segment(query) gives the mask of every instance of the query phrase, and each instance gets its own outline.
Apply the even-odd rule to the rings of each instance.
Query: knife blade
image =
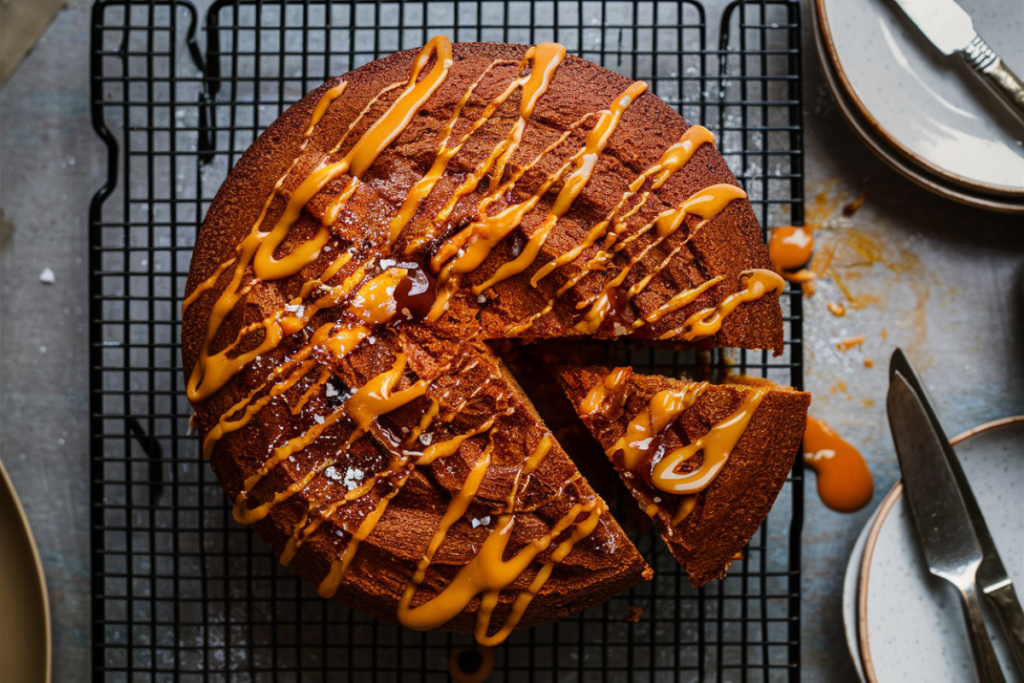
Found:
[[[902,349],[897,348],[892,356],[890,364],[890,381],[896,372],[900,373],[917,395],[942,446],[942,451],[956,481],[983,554],[983,559],[978,569],[976,579],[979,587],[997,614],[1019,671],[1024,675],[1024,613],[1011,580],[995,545],[994,541],[961,465],[943,429],[933,408],[933,403],[918,373]]]
[[[983,683],[1001,683],[1005,681],[981,614],[975,579],[982,557],[982,551],[952,471],[942,451],[940,438],[934,430],[922,403],[902,374],[897,371],[892,374],[887,401],[887,410],[892,434],[902,474],[904,493],[920,538],[923,551],[930,573],[955,585],[960,596],[972,654],[979,680]]]
[[[974,28],[970,15],[953,0],[895,0],[911,20],[938,49],[946,55],[961,54],[971,69],[978,73],[990,88],[1003,99],[1005,104],[1019,117],[1024,119],[1024,83],[981,38]]]

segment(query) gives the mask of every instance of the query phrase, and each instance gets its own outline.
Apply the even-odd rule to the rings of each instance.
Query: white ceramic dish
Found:
[[[866,543],[871,530],[880,510],[876,510],[874,514],[869,518],[853,547],[844,578],[842,607],[845,635],[853,664],[862,683],[866,683],[865,675],[861,657],[858,630],[858,601],[860,569]]]
[[[819,57],[826,83],[834,97],[838,108],[844,119],[861,141],[887,165],[916,184],[934,193],[966,205],[988,210],[1024,215],[1024,197],[1017,197],[984,193],[949,181],[929,173],[895,150],[883,139],[857,109],[836,73],[823,38],[819,20],[816,15],[813,25]]]
[[[915,164],[948,181],[985,192],[1024,197],[1024,123],[1017,119],[956,56],[947,57],[937,51],[891,0],[816,0],[823,38],[839,78],[859,113],[888,144]],[[960,0],[971,16],[976,30],[1016,73],[1024,75],[1024,4],[1018,0]]]
[[[950,584],[930,575],[924,562],[916,531],[902,495],[902,486],[898,483],[883,501],[866,542],[861,566],[858,602],[858,634],[864,673],[870,683],[897,681],[962,682],[976,679],[958,597]],[[986,424],[952,440],[999,551],[1020,596],[1024,583],[1024,416]],[[1008,682],[1024,682],[1015,668],[997,619],[982,601],[986,622]]]

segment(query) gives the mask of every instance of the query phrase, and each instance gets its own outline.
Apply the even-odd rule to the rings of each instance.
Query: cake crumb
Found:
[[[836,345],[836,348],[841,351],[847,351],[857,346],[861,346],[865,340],[865,335],[860,335],[840,340]]]
[[[834,315],[840,317],[845,316],[846,312],[845,308],[841,303],[831,302],[827,304],[828,310]]]
[[[628,608],[626,619],[629,622],[639,622],[641,618],[643,610],[641,608],[630,605]]]
[[[873,368],[874,366],[874,362],[872,359],[868,358],[864,358],[863,362],[866,369],[867,368]]]

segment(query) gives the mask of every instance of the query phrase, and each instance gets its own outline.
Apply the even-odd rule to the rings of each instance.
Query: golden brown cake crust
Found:
[[[673,554],[686,569],[693,584],[698,587],[723,576],[730,562],[752,537],[768,514],[792,467],[803,435],[811,395],[774,384],[759,406],[724,467],[706,489],[699,494],[695,508],[682,522],[673,528],[672,521],[680,498],[654,489],[640,476],[623,476],[624,483],[645,502],[657,498],[662,501],[652,519]],[[677,427],[663,432],[669,450],[684,445],[675,429],[681,429],[691,443],[736,410],[750,386],[757,386],[760,382],[737,378],[741,382],[708,387],[692,406],[683,412],[676,423]],[[682,388],[687,382],[666,377],[632,374],[626,384],[626,402],[621,417],[609,422],[586,421],[591,431],[605,449],[610,449],[625,432],[628,422],[646,408],[652,396],[661,390]],[[587,393],[608,375],[609,368],[594,366],[583,368],[559,368],[558,375],[571,402],[578,410]],[[608,456],[621,476],[624,472],[622,453],[618,451]]]
[[[455,356],[474,357],[478,369],[499,377],[449,427],[469,429],[501,399],[512,413],[502,417],[509,435],[495,448],[494,476],[486,480],[465,518],[455,525],[429,569],[414,606],[437,594],[487,534],[467,521],[489,516],[504,480],[528,454],[545,428],[517,385],[489,350],[465,339],[496,339],[534,312],[595,252],[592,248],[533,288],[527,282],[536,269],[578,242],[589,226],[604,216],[630,182],[681,136],[689,124],[655,96],[646,92],[628,108],[598,163],[595,175],[552,234],[533,267],[475,297],[467,288],[487,278],[537,224],[561,185],[557,184],[510,238],[500,243],[477,271],[470,273],[445,316],[435,323],[406,324],[376,335],[332,370],[353,389],[390,367],[401,348],[409,359],[401,387],[423,378],[441,382]],[[226,262],[259,219],[267,197],[273,195],[263,225],[269,230],[302,180],[320,166],[338,141],[345,140],[331,160],[344,156],[401,92],[417,52],[408,50],[374,62],[319,87],[283,114],[241,157],[212,203],[197,239],[186,290],[189,297]],[[386,239],[390,219],[434,159],[438,134],[469,86],[487,70],[454,129],[459,135],[516,73],[526,46],[470,42],[454,46],[454,66],[428,103],[373,164],[331,228],[330,248],[291,277],[255,284],[231,310],[209,345],[213,353],[229,345],[244,327],[278,312],[345,250],[355,256],[336,278],[349,277],[359,265],[392,254]],[[467,441],[455,455],[414,471],[361,548],[336,597],[346,604],[378,618],[394,622],[397,601],[448,501],[487,441],[479,435]],[[621,322],[649,313],[680,290],[721,274],[725,279],[689,305],[638,331],[637,336],[654,337],[738,289],[741,271],[768,266],[767,252],[749,202],[739,199],[694,231],[700,221],[688,215],[684,228],[646,253],[621,287],[628,287],[653,269],[687,237],[693,238],[633,301]],[[549,91],[540,99],[509,169],[525,167],[550,142],[578,123],[558,152],[542,158],[496,206],[523,200],[584,141],[595,112],[605,109],[632,81],[569,55],[556,71]],[[556,619],[603,600],[652,574],[611,516],[604,512],[597,530],[566,557],[528,609],[520,627]],[[234,498],[282,440],[311,427],[320,409],[332,407],[324,384],[317,393],[305,380],[257,413],[251,423],[217,442],[211,463],[225,491]],[[556,444],[523,492],[531,509],[519,512],[510,548],[521,547],[544,532],[568,505],[596,497],[569,459]],[[395,244],[396,252],[431,228],[431,218],[462,177],[503,138],[520,113],[517,92],[471,138]],[[306,579],[319,584],[355,528],[379,499],[370,494],[341,508],[300,546],[291,565]],[[737,184],[718,151],[706,144],[628,222],[632,230],[712,183]],[[251,392],[309,336],[305,330],[250,365],[196,407],[196,426],[204,439],[231,407]],[[741,305],[706,343],[780,350],[782,346],[781,309],[771,296]],[[324,504],[344,494],[346,483],[322,476],[276,506],[254,528],[279,553],[311,504]],[[350,427],[338,426],[264,476],[247,499],[250,508],[287,489],[347,438]],[[522,337],[529,338],[575,336],[576,303],[598,292],[624,261],[616,260],[613,268],[586,276]],[[182,347],[186,379],[196,365],[216,299],[229,285],[230,267],[184,311]],[[308,204],[276,253],[284,254],[315,235],[325,210],[344,188],[345,176],[327,184]],[[482,187],[460,201],[442,228],[441,239],[476,219]],[[347,476],[356,463],[380,467],[384,454],[366,437],[349,448]],[[348,85],[307,140],[303,135],[320,97],[343,81]],[[502,596],[491,623],[500,625],[518,591],[527,585],[550,548]],[[424,407],[423,398],[381,420],[395,430],[414,428]],[[471,631],[479,598],[444,628]],[[627,260],[652,244],[650,234],[637,240],[618,258]],[[339,309],[324,309],[306,330],[343,315]],[[242,339],[241,353],[262,343],[258,332]],[[307,390],[314,392],[297,416],[290,411]],[[468,382],[448,395],[454,406],[472,384]],[[440,240],[426,247],[428,258]]]

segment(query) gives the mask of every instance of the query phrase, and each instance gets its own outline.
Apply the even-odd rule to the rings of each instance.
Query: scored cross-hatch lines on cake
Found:
[[[287,196],[283,190],[332,104],[344,100],[349,84],[345,80],[325,91],[313,109],[292,162],[275,183],[249,233],[184,300],[183,313],[230,272],[231,277],[214,301],[187,385],[188,398],[196,404],[208,400],[234,377],[293,336],[305,340],[241,399],[226,409],[204,437],[203,452],[208,459],[220,440],[250,424],[255,416],[315,374],[288,412],[297,416],[322,391],[332,392],[335,366],[382,329],[413,319],[435,321],[443,316],[464,275],[474,272],[560,181],[557,197],[516,256],[469,290],[476,296],[532,267],[559,221],[584,191],[627,109],[646,91],[646,83],[632,83],[602,111],[586,112],[529,162],[518,166],[513,161],[538,103],[547,91],[566,53],[561,44],[545,43],[529,48],[520,61],[494,60],[471,83],[440,130],[433,160],[388,222],[386,247],[394,246],[445,173],[451,161],[517,90],[521,91],[519,117],[490,153],[471,169],[432,218],[425,233],[409,240],[401,250],[410,258],[437,244],[428,268],[438,275],[436,289],[424,263],[372,257],[360,262],[352,249],[333,258],[319,275],[306,281],[295,297],[263,319],[241,326],[234,340],[215,353],[209,351],[226,318],[262,283],[296,276],[330,250],[331,231],[379,155],[393,143],[445,81],[454,63],[451,42],[440,36],[432,39],[412,62],[408,81],[387,85],[371,99],[319,163]],[[234,518],[251,525],[340,463],[347,449],[365,439],[387,457],[387,465],[326,505],[311,502],[293,528],[280,560],[289,565],[301,545],[342,507],[362,500],[371,490],[382,489],[319,585],[319,594],[331,598],[342,584],[358,550],[416,468],[454,455],[470,438],[486,438],[488,443],[451,499],[398,606],[397,620],[413,629],[441,627],[480,596],[476,632],[478,642],[491,646],[507,638],[553,571],[578,542],[592,534],[607,509],[597,496],[573,504],[547,531],[507,559],[502,559],[514,527],[518,491],[549,454],[554,439],[545,433],[516,473],[507,505],[476,554],[435,597],[414,606],[413,599],[452,525],[464,517],[487,473],[505,409],[462,433],[432,444],[428,437],[435,422],[450,423],[496,376],[492,376],[453,406],[430,379],[411,380],[399,337],[392,368],[369,379],[306,430],[274,447],[262,464],[244,480],[235,500]],[[597,293],[576,303],[578,332],[594,333],[652,281],[730,201],[747,197],[736,185],[714,183],[633,230],[629,222],[702,145],[715,143],[711,132],[693,125],[656,162],[632,181],[605,219],[590,227],[583,241],[544,265],[529,279],[532,287],[603,240],[603,244],[536,314],[505,332],[514,337],[551,311],[557,299],[588,275],[605,271],[617,255],[653,229],[655,238],[625,263]],[[654,479],[692,497],[716,475],[764,392],[758,390],[727,421],[713,426],[707,436],[660,461]],[[754,269],[741,273],[741,288],[659,337],[690,340],[712,336],[739,305],[782,290],[782,279],[770,271]],[[306,473],[262,503],[249,508],[249,497],[270,472],[309,446],[333,426],[345,424],[350,431],[341,450],[316,462]],[[707,383],[654,396],[645,425],[630,423],[630,430],[660,431],[700,396]],[[509,202],[518,181],[589,123],[583,145],[543,178],[525,202]],[[518,66],[518,74],[459,135],[455,133],[465,108],[487,75],[500,67]],[[503,625],[490,637],[491,615],[501,594],[566,531],[528,586],[520,591]],[[314,236],[289,245],[290,232],[311,200],[337,179],[342,189],[324,208]],[[677,293],[629,328],[655,323],[693,302],[724,280],[721,274]],[[683,227],[688,214],[701,219],[653,270],[621,294],[630,270]],[[405,435],[391,434],[377,419],[423,397],[430,401],[417,425]],[[491,183],[476,207],[477,220],[448,236],[449,220],[460,199],[474,193],[488,174]],[[340,161],[329,161],[382,96],[401,88],[396,100],[363,133]],[[698,474],[678,475],[676,466],[703,448],[706,456]],[[262,226],[276,198],[285,199],[284,210],[268,231]],[[337,319],[308,330],[319,312],[340,309]],[[464,367],[442,369],[455,373],[472,369],[476,361]],[[605,397],[594,394],[587,402],[601,404]],[[594,389],[614,393],[614,383]]]

